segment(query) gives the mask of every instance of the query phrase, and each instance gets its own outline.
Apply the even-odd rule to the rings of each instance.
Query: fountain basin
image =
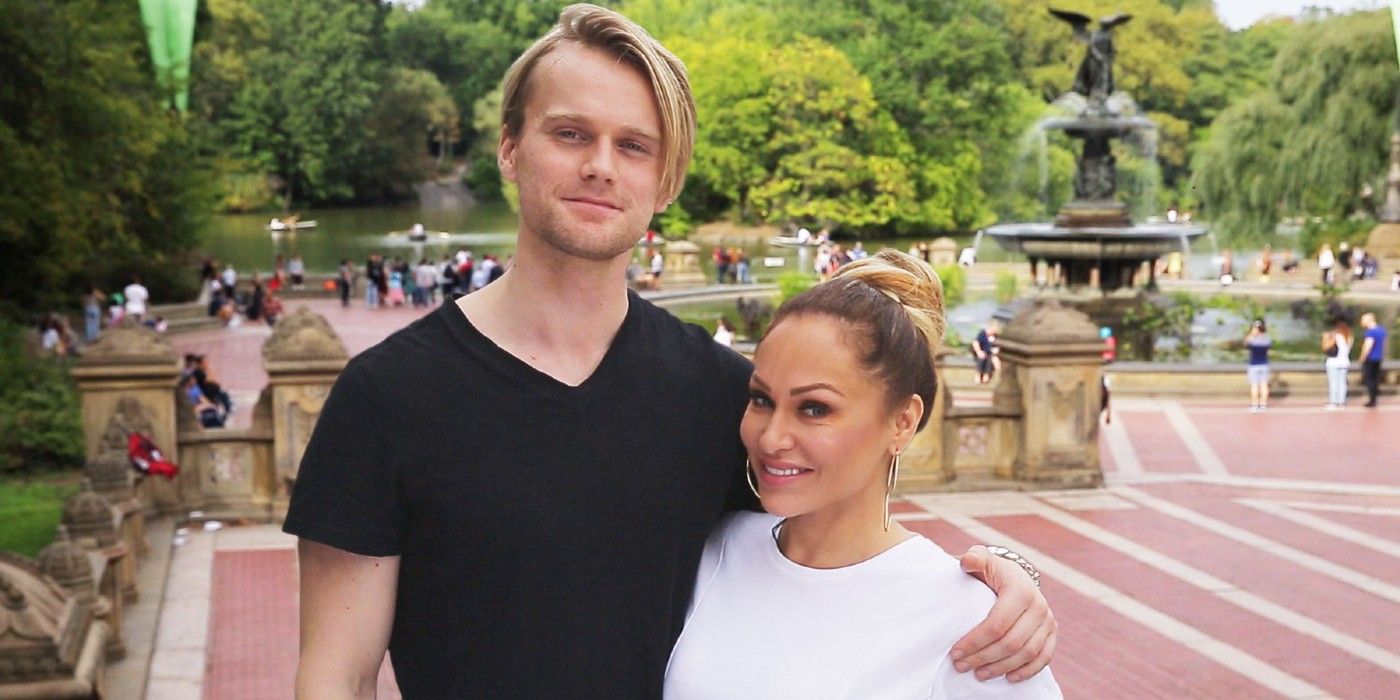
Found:
[[[985,229],[986,234],[994,238],[1005,250],[1022,253],[1031,258],[1052,259],[1081,259],[1085,260],[1108,259],[1145,261],[1183,250],[1183,242],[1205,234],[1208,230],[1203,226],[1188,224],[1156,223],[1135,224],[1127,226],[1099,226],[1067,227],[1047,222],[996,224]]]
[[[1086,114],[1072,117],[1051,117],[1040,120],[1038,124],[1041,128],[1068,131],[1074,133],[1106,133],[1116,135],[1125,135],[1133,131],[1155,129],[1157,125],[1145,116],[1095,115]]]

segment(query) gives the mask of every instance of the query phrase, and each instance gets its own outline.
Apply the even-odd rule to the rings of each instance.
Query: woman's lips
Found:
[[[789,484],[811,474],[813,470],[790,464],[780,463],[771,463],[763,462],[757,470],[760,482],[775,486]]]

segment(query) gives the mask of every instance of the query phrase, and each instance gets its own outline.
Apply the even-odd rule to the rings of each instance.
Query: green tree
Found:
[[[690,67],[700,121],[692,185],[680,202],[689,212],[719,206],[733,207],[739,217],[773,222],[802,221],[842,227],[857,233],[916,220],[926,214],[915,198],[915,179],[926,175],[909,168],[913,153],[894,120],[876,103],[869,81],[863,78],[838,49],[805,36],[781,48],[753,40],[734,39],[704,42],[680,39],[671,43]]]
[[[1354,206],[1357,189],[1369,182],[1379,191],[1386,161],[1389,131],[1394,127],[1400,79],[1396,76],[1394,39],[1382,12],[1365,12],[1306,21],[1279,49],[1267,88],[1224,110],[1194,159],[1194,183],[1216,227],[1230,237],[1260,239],[1270,235],[1280,217],[1301,214],[1344,218]]]
[[[192,245],[206,205],[203,162],[196,153],[181,118],[164,110],[157,97],[137,5],[86,0],[40,3],[23,0],[0,0],[0,168],[0,260],[7,261],[0,279],[0,314],[18,316],[41,309],[75,306],[83,282],[90,279],[111,289],[133,271],[144,273],[156,300],[181,293],[176,275],[183,252]]]

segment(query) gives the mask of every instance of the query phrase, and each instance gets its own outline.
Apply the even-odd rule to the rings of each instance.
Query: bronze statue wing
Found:
[[[1105,30],[1110,30],[1119,25],[1125,24],[1133,18],[1131,14],[1120,13],[1111,16],[1105,17],[1100,20],[1100,27]]]
[[[1075,37],[1087,41],[1089,37],[1088,26],[1092,20],[1087,16],[1073,12],[1048,8],[1049,13],[1058,18],[1068,23],[1072,26]]]

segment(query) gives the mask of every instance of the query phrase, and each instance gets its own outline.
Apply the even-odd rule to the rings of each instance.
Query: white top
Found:
[[[1337,353],[1335,357],[1330,356],[1325,359],[1325,367],[1332,368],[1348,368],[1350,365],[1350,358],[1351,342],[1341,333],[1333,332],[1334,341],[1337,349]]]
[[[720,522],[706,543],[686,624],[671,654],[663,695],[670,700],[764,698],[878,698],[882,700],[964,698],[1060,698],[1060,690],[1049,670],[1014,685],[1002,678],[980,683],[971,673],[956,673],[948,656],[954,642],[986,617],[996,598],[983,584],[961,571],[957,561],[926,538],[915,536],[862,563],[837,569],[811,569],[783,557],[771,533],[779,518],[768,514],[733,513]]]
[[[149,292],[144,286],[138,283],[133,283],[126,286],[123,291],[123,295],[125,299],[125,309],[127,313],[135,315],[144,315],[146,312],[146,304],[149,298]]]
[[[715,341],[727,347],[732,347],[735,335],[733,332],[727,329],[722,326],[718,326],[713,336]]]
[[[438,282],[438,271],[436,266],[428,263],[424,263],[415,267],[414,272],[414,280],[416,285],[421,288],[427,288],[435,286]]]

